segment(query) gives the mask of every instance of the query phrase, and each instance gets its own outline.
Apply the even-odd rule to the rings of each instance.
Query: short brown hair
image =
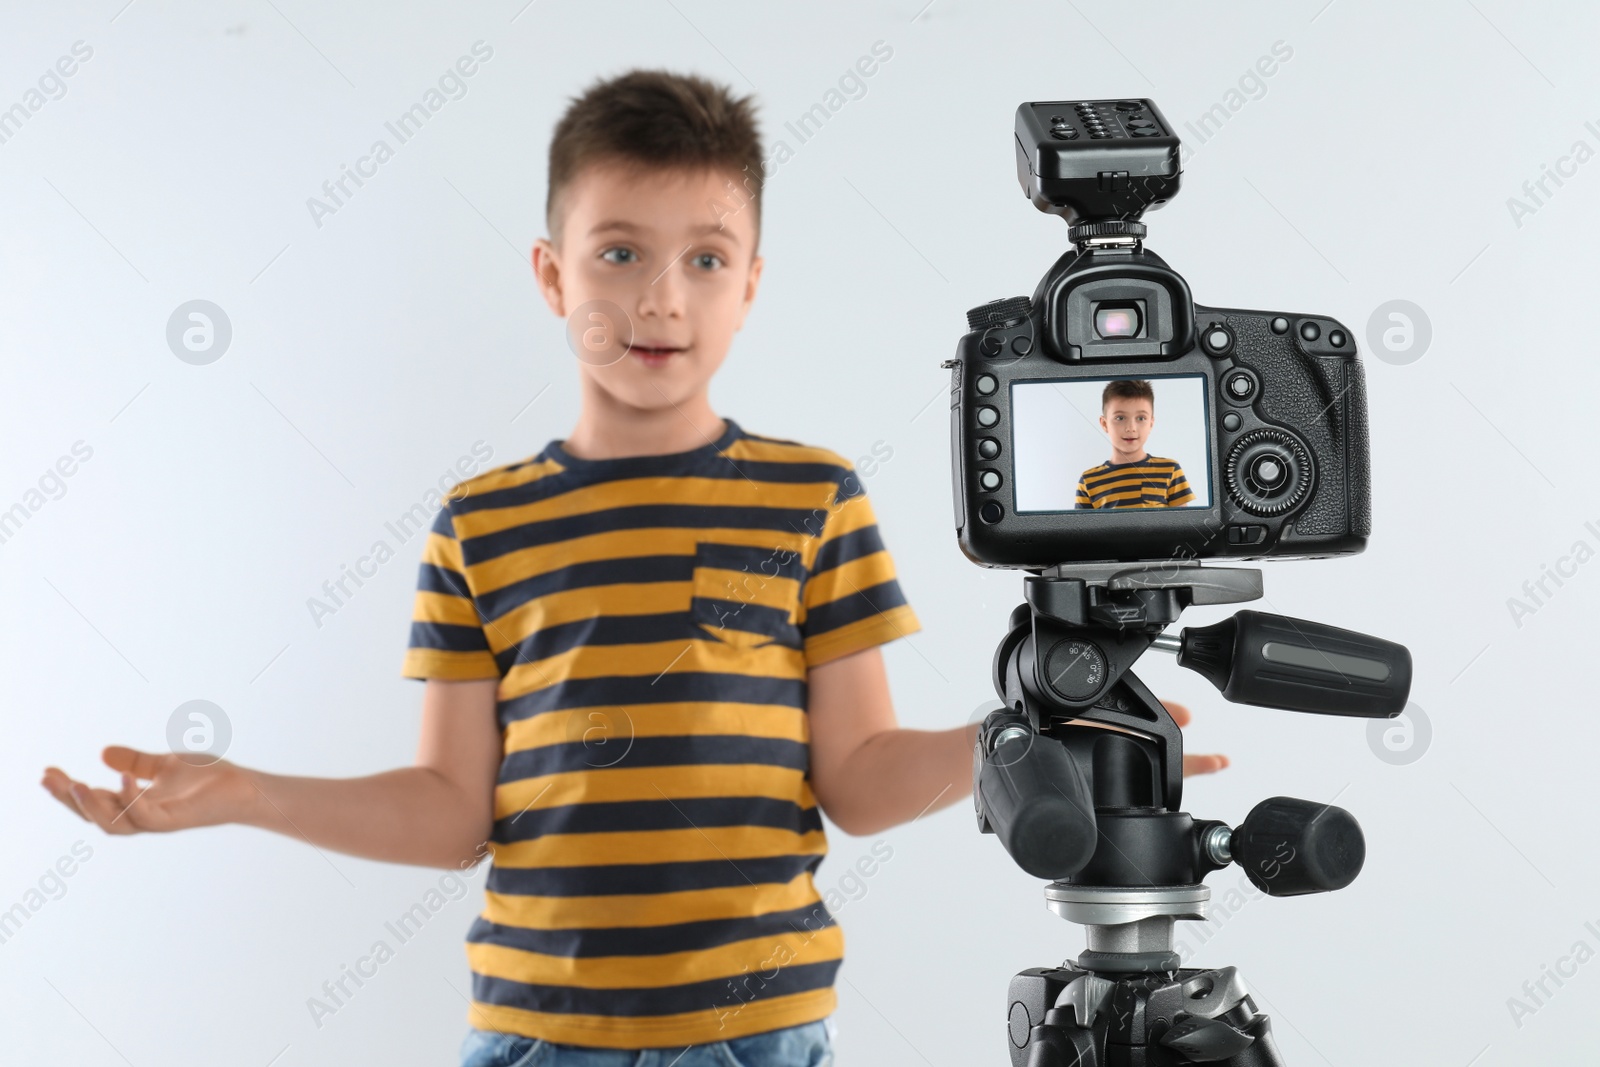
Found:
[[[1108,383],[1102,393],[1102,413],[1113,398],[1132,399],[1143,399],[1148,401],[1153,413],[1154,405],[1154,391],[1148,380],[1113,380]]]
[[[557,124],[550,144],[546,214],[553,242],[560,244],[563,198],[570,184],[584,168],[596,162],[617,163],[642,170],[719,168],[729,171],[740,187],[731,198],[734,207],[748,200],[759,235],[763,153],[753,95],[736,99],[726,87],[698,75],[640,69],[598,81],[572,100]]]

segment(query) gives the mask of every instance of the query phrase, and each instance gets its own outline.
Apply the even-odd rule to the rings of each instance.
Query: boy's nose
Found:
[[[682,317],[685,309],[685,296],[683,282],[677,275],[676,263],[663,271],[652,281],[645,286],[639,297],[638,308],[641,317],[658,316],[663,318],[672,317]]]

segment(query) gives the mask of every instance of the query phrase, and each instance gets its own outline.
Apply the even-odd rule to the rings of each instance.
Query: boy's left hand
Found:
[[[1229,766],[1229,758],[1222,754],[1187,754],[1183,755],[1183,765],[1182,776],[1186,778],[1195,775],[1213,773]],[[1186,705],[1162,700],[1163,705],[1180,728],[1187,726],[1193,717]]]

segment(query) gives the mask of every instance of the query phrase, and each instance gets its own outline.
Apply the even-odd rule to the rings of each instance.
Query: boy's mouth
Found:
[[[662,344],[637,343],[629,345],[629,354],[637,358],[647,366],[652,367],[659,367],[668,361],[671,357],[684,351],[684,347]]]

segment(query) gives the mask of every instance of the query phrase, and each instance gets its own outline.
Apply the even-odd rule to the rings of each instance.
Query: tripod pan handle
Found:
[[[1412,661],[1408,649],[1397,643],[1316,622],[1243,609],[1227,620],[1207,627],[1183,629],[1176,662],[1205,676],[1232,702],[1313,713],[1380,718],[1397,716],[1406,705],[1412,679]]]

